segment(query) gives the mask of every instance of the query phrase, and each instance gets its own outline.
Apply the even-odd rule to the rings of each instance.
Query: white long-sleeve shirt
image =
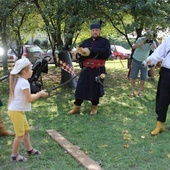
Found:
[[[154,51],[146,60],[146,61],[150,61],[152,65],[153,64],[157,64],[160,61],[162,61],[162,67],[164,67],[170,69],[170,36],[166,38]]]

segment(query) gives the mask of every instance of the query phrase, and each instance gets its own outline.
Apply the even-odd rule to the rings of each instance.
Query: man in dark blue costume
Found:
[[[82,66],[82,71],[80,74],[77,85],[75,93],[75,103],[74,101],[75,106],[72,110],[67,113],[70,114],[79,114],[80,112],[80,107],[83,102],[83,100],[86,100],[91,101],[92,105],[90,114],[93,115],[97,113],[97,106],[99,103],[99,98],[103,96],[104,94],[104,90],[102,84],[104,79],[103,79],[106,72],[105,66],[105,62],[111,54],[110,45],[109,41],[107,39],[100,36],[101,26],[100,24],[96,23],[95,23],[90,26],[91,32],[91,38],[86,39],[79,47],[78,51],[81,61],[80,65]]]

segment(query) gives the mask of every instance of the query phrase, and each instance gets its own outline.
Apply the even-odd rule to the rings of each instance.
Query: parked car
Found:
[[[5,55],[9,58],[7,60],[8,64],[14,64],[15,62],[18,58],[15,53],[15,52],[12,51],[12,49],[8,49],[7,51],[7,55]],[[1,46],[0,49],[0,63],[2,67],[4,52],[4,50]]]
[[[52,54],[52,49],[48,49],[46,52],[46,54],[50,56],[51,58],[52,59],[48,62],[51,64],[54,64],[54,60]],[[57,50],[55,50],[55,55],[57,62],[58,60],[58,55],[59,51]]]
[[[74,46],[71,51],[68,52],[70,52],[70,56],[72,61],[75,62],[77,61],[76,56],[76,54],[77,50]],[[45,52],[52,57],[54,57],[52,55],[52,49],[49,49]],[[59,52],[58,50],[55,50],[55,55],[57,60],[58,60],[58,56]],[[49,60],[49,63],[53,63],[54,64],[53,58],[52,58],[50,62]]]
[[[33,64],[35,61],[35,60],[44,58],[45,57],[49,55],[43,51],[38,45],[24,45],[21,47],[20,54],[22,57],[22,58],[27,57]]]
[[[131,51],[124,48],[124,47],[117,45],[111,45],[111,54],[110,59],[126,59],[130,58],[131,54]]]
[[[7,52],[8,58],[8,62],[14,63],[18,58],[15,52],[11,49],[10,48]]]
[[[77,61],[76,54],[77,56],[77,50],[74,46],[70,52],[72,61],[75,62]]]

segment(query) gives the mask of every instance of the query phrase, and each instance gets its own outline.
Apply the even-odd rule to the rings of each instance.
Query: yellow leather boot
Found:
[[[97,114],[97,105],[92,105],[90,115],[94,115]]]
[[[154,136],[159,134],[159,133],[163,132],[163,123],[159,121],[157,121],[157,123],[156,127],[151,133],[151,135],[155,135]]]
[[[67,113],[69,114],[79,114],[80,112],[80,106],[75,105],[73,109],[72,110]]]
[[[2,122],[1,114],[0,117],[0,136],[14,136],[15,134],[7,131],[5,130],[3,120]]]

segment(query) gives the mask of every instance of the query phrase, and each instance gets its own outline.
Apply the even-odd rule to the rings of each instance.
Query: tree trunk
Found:
[[[2,42],[2,46],[4,50],[3,59],[3,67],[4,75],[5,75],[9,74],[8,65],[7,48],[6,50],[7,45],[7,41],[6,28],[6,17],[4,16],[2,21],[0,25],[0,29]]]

